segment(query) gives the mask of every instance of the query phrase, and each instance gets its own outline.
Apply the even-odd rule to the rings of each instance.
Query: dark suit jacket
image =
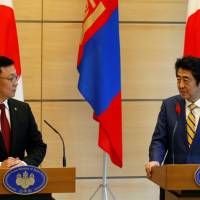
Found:
[[[39,132],[33,115],[31,111],[30,106],[26,103],[18,101],[13,99],[9,99],[8,104],[10,112],[11,130],[11,149],[9,154],[7,154],[3,141],[1,133],[0,136],[0,160],[1,162],[6,159],[10,156],[14,157],[18,157],[29,165],[38,166],[42,161],[46,153],[46,144],[43,142],[41,133]],[[36,199],[45,200],[52,200],[51,194],[36,194],[34,195],[23,196],[19,195],[0,195],[0,200],[16,200],[20,199],[29,200],[38,200]],[[26,156],[25,154],[26,151]]]
[[[164,162],[167,164],[173,163],[173,155],[174,157],[174,163],[181,164],[192,163],[190,164],[200,163],[200,121],[197,128],[196,135],[190,148],[189,147],[187,139],[186,123],[185,104],[185,100],[178,95],[169,98],[163,101],[155,129],[153,134],[152,139],[149,150],[149,157],[150,161],[157,161],[162,162],[167,151],[167,154]],[[181,107],[181,113],[178,115],[176,112],[176,103],[179,102]],[[173,131],[177,120],[178,124],[175,132],[173,137]]]
[[[10,154],[7,154],[6,151],[5,146],[3,142],[2,136],[0,133],[0,161],[6,160],[8,156],[17,157],[24,161],[29,165],[31,165],[38,166],[42,161],[45,155],[46,151],[46,144],[43,143],[41,133],[38,131],[36,123],[30,108],[28,104],[23,102],[18,101],[13,99],[9,99],[8,102],[10,112],[11,130],[11,147]],[[25,157],[25,153],[26,151],[27,155]]]

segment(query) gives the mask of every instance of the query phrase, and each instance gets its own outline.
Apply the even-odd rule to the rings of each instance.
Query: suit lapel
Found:
[[[180,102],[181,107],[180,122],[180,133],[182,137],[182,140],[185,145],[187,150],[189,150],[189,144],[188,146],[187,135],[186,124],[186,120],[185,105],[185,100],[181,99]]]
[[[198,122],[198,127],[197,125],[196,133],[190,148],[192,150],[194,148],[196,148],[196,145],[199,145],[200,137],[200,122]]]
[[[12,154],[13,149],[15,149],[16,140],[17,130],[17,119],[18,121],[17,117],[18,107],[15,105],[14,104],[11,98],[10,100],[9,98],[8,103],[10,115],[11,131],[11,148],[10,153]]]
[[[16,122],[15,124],[16,121],[12,119],[16,119],[15,117],[15,113],[13,108],[13,104],[11,99],[9,99],[8,102],[9,110],[10,118],[11,134],[11,145],[10,154],[12,151],[12,149],[15,142],[14,141],[15,137],[14,137],[15,135],[13,131],[14,130],[16,129],[16,124],[15,126]],[[0,131],[0,147],[1,157],[3,153],[5,158],[6,157],[10,155],[7,155],[7,153],[3,139],[2,134]]]
[[[6,156],[7,154],[7,153],[5,145],[3,139],[1,131],[0,134],[0,148],[1,156],[3,156],[4,153],[5,155],[4,156],[8,157]]]

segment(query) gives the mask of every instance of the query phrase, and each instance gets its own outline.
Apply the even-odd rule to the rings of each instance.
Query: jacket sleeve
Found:
[[[152,161],[157,161],[161,164],[165,156],[166,152],[168,148],[167,133],[168,133],[167,120],[166,106],[164,101],[163,101],[160,112],[159,113],[156,126],[154,131],[149,149],[149,160]]]
[[[39,131],[33,115],[29,105],[28,106],[28,113],[29,121],[27,137],[26,152],[27,154],[23,160],[25,162],[29,165],[33,165],[36,166],[40,165],[40,164],[44,158],[45,157],[47,145],[43,142],[41,132]]]

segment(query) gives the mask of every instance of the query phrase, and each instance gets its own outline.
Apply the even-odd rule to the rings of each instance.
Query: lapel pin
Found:
[[[18,110],[17,107],[14,107],[14,110],[17,111]]]

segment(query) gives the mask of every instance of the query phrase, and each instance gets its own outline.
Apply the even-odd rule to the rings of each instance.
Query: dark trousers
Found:
[[[52,196],[51,194],[35,194],[31,195],[0,195],[0,200],[55,200]]]
[[[160,200],[165,200],[165,190],[161,188],[160,189]]]

